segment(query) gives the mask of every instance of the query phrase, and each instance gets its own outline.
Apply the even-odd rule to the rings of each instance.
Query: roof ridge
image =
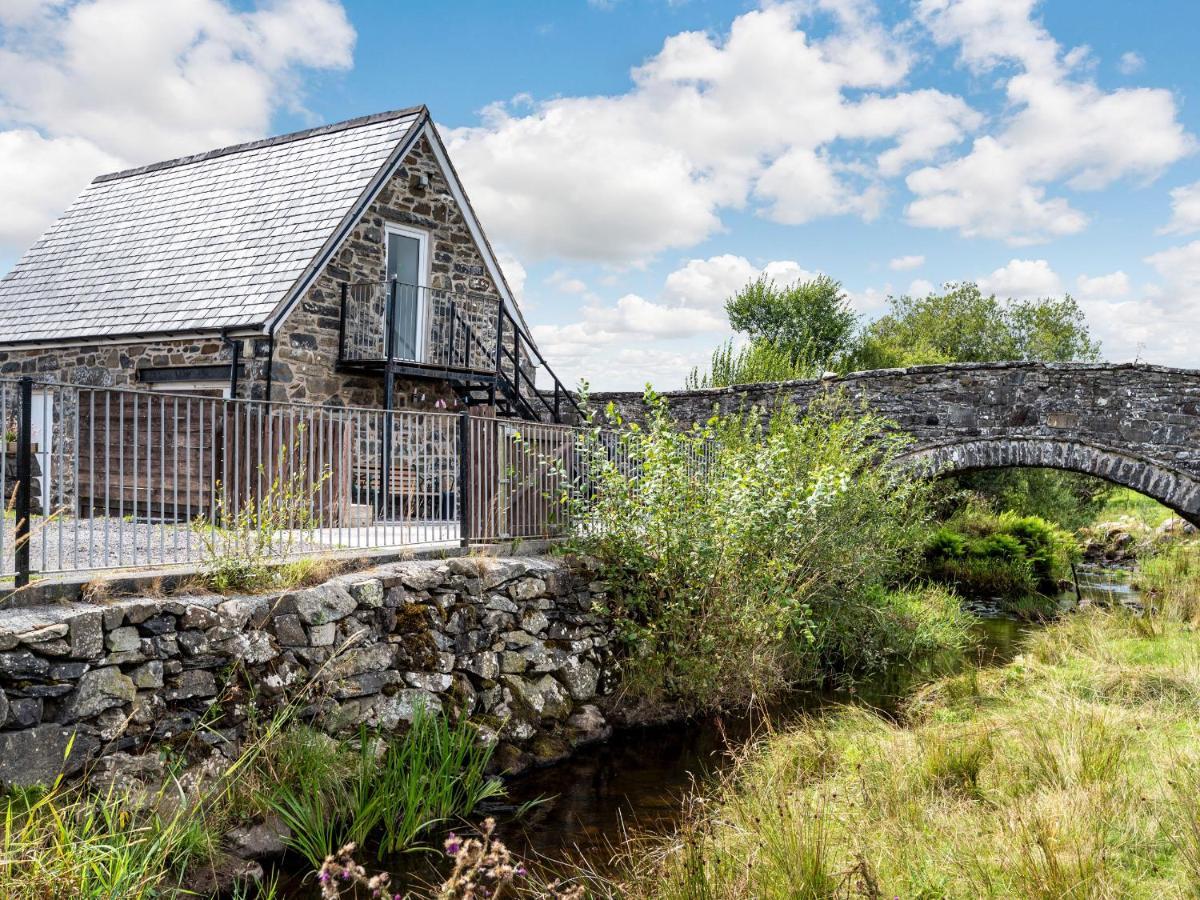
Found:
[[[96,184],[207,160],[245,151],[278,145],[319,135],[331,133],[423,113],[427,111],[424,104],[385,112],[367,115],[285,134],[237,144],[97,176],[91,183]]]

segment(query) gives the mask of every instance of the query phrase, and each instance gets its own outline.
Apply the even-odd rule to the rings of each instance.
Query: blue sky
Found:
[[[737,285],[764,270],[782,282],[822,271],[840,279],[864,316],[879,315],[888,293],[923,292],[946,281],[977,279],[997,294],[1023,297],[1070,292],[1080,299],[1110,359],[1200,366],[1200,131],[1193,39],[1200,31],[1200,3],[1051,0],[809,0],[768,4],[651,0],[414,3],[379,0],[5,0],[0,6],[0,209],[0,264],[6,269],[93,173],[418,102],[430,106],[511,281],[521,285],[526,315],[552,365],[571,382],[583,375],[598,387],[674,386],[728,334],[721,301]]]

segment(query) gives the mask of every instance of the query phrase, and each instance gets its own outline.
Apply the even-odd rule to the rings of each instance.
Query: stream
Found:
[[[738,750],[756,735],[764,723],[764,712],[703,717],[681,723],[621,730],[606,742],[578,750],[570,760],[511,779],[504,802],[493,802],[477,811],[476,819],[494,815],[498,823],[497,835],[522,859],[539,860],[553,870],[557,861],[581,865],[601,874],[611,873],[614,850],[624,841],[627,831],[664,833],[679,824],[684,798],[697,783],[730,767]],[[946,652],[846,688],[794,691],[766,713],[775,729],[846,703],[865,705],[885,715],[893,714],[913,689],[934,678],[974,667],[1003,665],[1020,653],[1026,636],[1040,625],[1004,617],[988,601],[968,601],[965,605],[975,617],[976,644],[963,651]],[[1079,599],[1086,603],[1140,605],[1127,570],[1085,564],[1077,567]],[[384,864],[398,879],[394,887],[438,884],[445,858],[435,854],[404,854]],[[280,896],[313,897],[313,884],[298,878],[285,878]],[[1061,597],[1063,612],[1078,605],[1074,588]]]
[[[678,825],[684,797],[697,781],[726,769],[738,751],[763,723],[763,715],[726,715],[669,725],[624,730],[607,742],[580,750],[569,760],[511,781],[506,805],[491,811],[502,824],[503,837],[518,854],[582,862],[602,873],[608,866],[613,848],[622,842],[626,830],[663,832]],[[967,602],[966,606],[978,619],[973,626],[978,642],[966,651],[944,653],[847,689],[797,691],[768,712],[775,728],[835,705],[857,702],[891,715],[914,688],[938,676],[952,674],[971,666],[1003,665],[1020,653],[1026,635],[1039,625],[1003,617],[988,601]],[[1081,564],[1077,571],[1081,600],[1091,603],[1137,605],[1137,594],[1130,582],[1128,570]],[[520,804],[546,797],[518,822],[504,821]],[[1073,589],[1061,598],[1064,611],[1074,608],[1077,602]]]

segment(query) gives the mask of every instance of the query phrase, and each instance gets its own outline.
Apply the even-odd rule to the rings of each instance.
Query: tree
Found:
[[[685,388],[689,390],[726,387],[734,385],[784,381],[819,377],[821,373],[804,358],[796,359],[786,351],[765,340],[758,340],[736,349],[731,339],[713,351],[709,372],[703,372],[697,367],[693,368],[685,381]]]
[[[1068,294],[1060,298],[1046,298],[1012,303],[1007,312],[1009,327],[1017,354],[1014,358],[1033,361],[1097,361],[1100,357],[1100,343],[1091,339],[1085,316],[1074,299]]]
[[[890,311],[865,329],[855,363],[860,369],[951,362],[981,362],[1011,360],[1044,361],[1093,361],[1099,358],[1099,344],[1091,339],[1084,314],[1071,296],[1020,301],[1000,301],[993,295],[984,295],[975,283],[948,284],[944,293],[920,297],[902,296],[889,298]]]
[[[765,342],[788,355],[794,363],[804,362],[817,367],[829,367],[852,350],[858,318],[840,284],[828,276],[822,275],[814,279],[780,287],[764,276],[752,281],[726,302],[726,310],[733,329],[746,334],[753,343]]]

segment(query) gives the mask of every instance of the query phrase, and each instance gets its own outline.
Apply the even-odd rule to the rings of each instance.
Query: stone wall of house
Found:
[[[0,377],[12,378],[26,376],[63,383],[97,387],[146,388],[146,384],[138,380],[138,369],[149,368],[230,364],[232,357],[232,347],[215,334],[207,337],[134,343],[0,350]],[[243,383],[248,385],[265,378],[265,341],[260,348],[255,341],[244,341],[241,356]],[[214,387],[226,386],[228,382],[213,382]]]
[[[96,755],[137,751],[188,731],[205,715],[207,740],[236,745],[251,695],[261,707],[301,697],[304,717],[333,734],[355,732],[361,724],[393,730],[411,719],[418,705],[469,715],[497,745],[496,765],[511,771],[566,756],[575,745],[605,737],[609,729],[597,703],[610,688],[609,628],[592,609],[606,591],[590,565],[535,558],[464,558],[403,562],[337,577],[317,587],[270,595],[134,597],[0,611],[0,784],[22,784],[54,777],[71,742],[67,771],[76,771]]]
[[[480,337],[489,347],[495,336],[484,313],[490,303],[500,304],[500,294],[487,271],[481,249],[476,245],[466,221],[450,193],[449,183],[424,137],[414,147],[314,283],[281,325],[276,337],[272,399],[380,407],[383,400],[382,377],[337,374],[334,369],[339,352],[340,284],[382,284],[385,277],[386,223],[415,227],[429,233],[429,288],[461,297],[460,311],[475,311],[471,318]],[[428,409],[440,399],[454,409],[457,398],[448,384],[416,379],[398,379],[395,400],[400,408]],[[441,341],[444,323],[436,315],[427,323],[430,342]]]

